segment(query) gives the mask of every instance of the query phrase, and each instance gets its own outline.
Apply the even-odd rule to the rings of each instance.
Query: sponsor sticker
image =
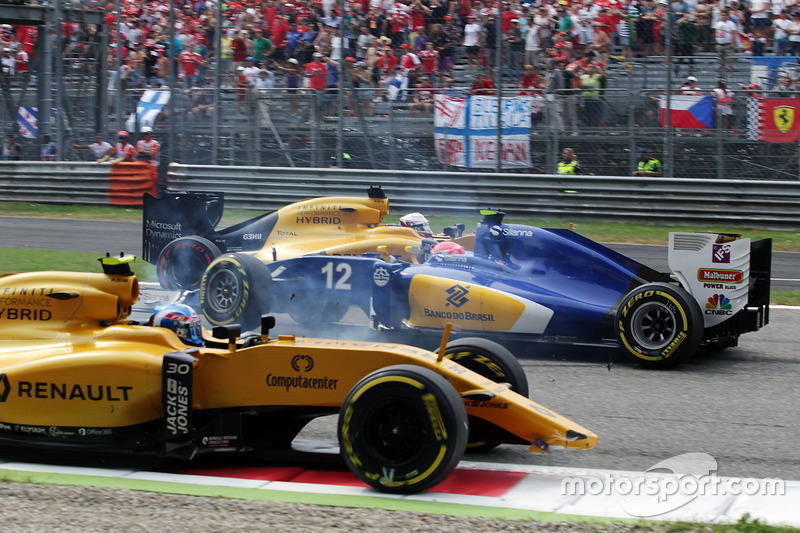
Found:
[[[718,269],[712,268],[700,268],[698,271],[698,280],[702,282],[731,283],[741,283],[743,280],[743,272],[739,270]]]
[[[719,263],[726,264],[730,263],[731,246],[728,242],[724,244],[712,244],[712,263]]]

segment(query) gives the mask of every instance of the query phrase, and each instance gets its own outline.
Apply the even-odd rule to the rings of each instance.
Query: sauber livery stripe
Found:
[[[442,327],[449,321],[455,327],[487,331],[503,331],[513,333],[543,334],[554,314],[553,310],[542,305],[506,292],[478,285],[420,274],[415,276],[411,281],[409,292],[410,315],[409,324],[418,327]]]

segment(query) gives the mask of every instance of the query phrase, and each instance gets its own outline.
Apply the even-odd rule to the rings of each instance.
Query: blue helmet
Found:
[[[204,342],[202,338],[201,327],[201,320],[188,305],[182,304],[171,304],[156,307],[151,318],[151,325],[157,327],[162,327],[174,331],[181,341],[188,345],[195,346],[203,346]]]

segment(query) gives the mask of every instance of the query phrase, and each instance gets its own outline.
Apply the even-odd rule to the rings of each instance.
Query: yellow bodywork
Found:
[[[387,253],[409,262],[416,262],[420,253],[421,237],[413,228],[381,225],[389,210],[388,198],[329,197],[308,199],[277,210],[278,219],[262,249],[254,255],[263,262],[292,258],[312,253],[325,253],[331,255],[359,255],[369,252],[376,252],[378,244],[387,247]],[[416,251],[408,250],[415,246]]]
[[[307,412],[334,413],[356,383],[371,372],[391,365],[410,364],[429,368],[447,378],[462,397],[469,416],[486,420],[531,446],[531,451],[544,451],[553,446],[588,449],[598,440],[592,432],[509,389],[446,359],[437,362],[437,355],[426,350],[394,344],[280,337],[244,349],[222,343],[216,347],[188,348],[171,330],[127,324],[127,317],[139,294],[135,276],[43,272],[0,276],[0,432],[13,427],[32,432],[45,432],[54,427],[76,431],[75,440],[80,441],[80,431],[130,427],[164,420],[162,381],[165,354],[183,352],[193,357],[191,412],[246,412],[267,406],[274,409],[302,407]]]

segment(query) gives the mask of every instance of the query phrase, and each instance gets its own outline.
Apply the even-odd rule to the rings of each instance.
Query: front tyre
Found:
[[[446,345],[444,357],[452,360],[474,372],[497,383],[502,383],[518,394],[528,397],[529,393],[529,387],[525,373],[517,358],[507,349],[501,345],[491,340],[480,338],[463,338],[451,341]],[[471,437],[467,446],[467,451],[471,453],[479,453],[486,452],[497,447],[499,443],[484,441],[480,439]]]
[[[699,306],[689,293],[680,287],[665,283],[650,283],[633,290],[623,300],[615,318],[615,332],[622,349],[629,358],[647,368],[668,368],[689,359],[697,350],[702,339],[704,325],[701,311]]]
[[[260,318],[262,314],[269,312],[269,297],[272,291],[272,279],[264,264],[250,255],[242,254],[227,254],[220,257],[210,265],[203,276],[200,291],[200,301],[203,314],[212,325],[218,326],[236,323],[241,325],[243,332],[260,328]]]
[[[195,290],[199,288],[204,271],[221,253],[218,247],[213,243],[205,238],[193,236],[179,238],[172,241],[160,252],[156,265],[158,281],[163,288],[171,290]]]
[[[458,394],[445,378],[426,368],[410,365],[397,365],[384,368],[369,374],[355,385],[343,403],[338,420],[338,438],[342,455],[349,467],[362,481],[382,492],[407,494],[423,491],[439,483],[454,470],[464,453],[468,435],[468,421],[466,411]]]

